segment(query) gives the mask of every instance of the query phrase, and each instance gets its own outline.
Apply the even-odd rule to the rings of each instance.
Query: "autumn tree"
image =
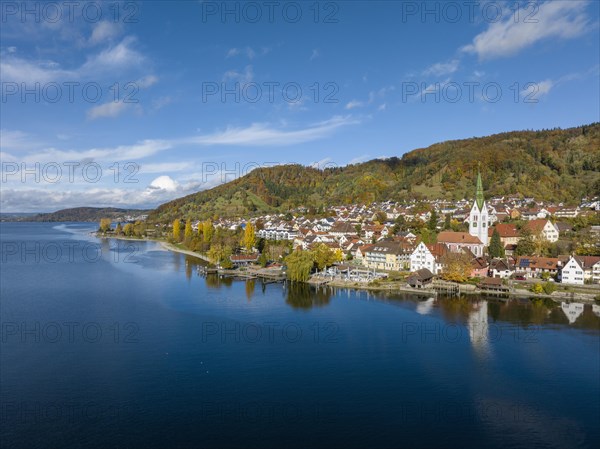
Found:
[[[100,220],[99,231],[105,233],[111,230],[111,224],[112,222],[110,218],[103,218]]]
[[[494,229],[490,242],[488,250],[490,257],[495,258],[505,258],[505,250],[501,240],[500,235],[497,229]]]
[[[129,237],[134,235],[134,226],[132,223],[128,223],[124,226],[123,231],[124,235]]]
[[[246,225],[244,232],[243,244],[247,251],[250,252],[254,247],[256,243],[256,239],[254,227],[251,222],[247,222]]]
[[[123,231],[123,229],[121,223],[119,222],[116,227],[115,232],[118,235],[122,235]]]
[[[214,228],[211,221],[209,220],[208,220],[202,223],[202,225],[203,241],[207,243],[211,243],[214,232]]]
[[[317,269],[321,270],[333,264],[337,259],[335,252],[325,244],[321,243],[312,250],[313,259],[317,267]]]
[[[470,276],[472,269],[470,256],[464,253],[447,252],[442,258],[443,270],[441,276],[444,280],[456,282],[466,282]]]
[[[180,220],[176,218],[173,222],[173,232],[172,230],[173,235],[173,239],[178,243],[181,239],[181,231],[180,226],[181,228]]]
[[[188,241],[192,239],[193,233],[191,221],[188,217],[185,227],[184,236],[185,240]]]

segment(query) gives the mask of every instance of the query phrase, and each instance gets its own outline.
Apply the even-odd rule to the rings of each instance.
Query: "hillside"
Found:
[[[181,218],[203,218],[217,216],[239,216],[287,210],[301,205],[315,208],[333,204],[364,203],[381,200],[399,200],[426,198],[458,199],[473,196],[474,184],[477,168],[481,168],[486,196],[503,195],[519,195],[544,200],[577,204],[583,196],[600,195],[600,122],[575,128],[534,131],[516,131],[484,137],[444,142],[406,153],[402,157],[371,161],[322,171],[298,165],[289,165],[257,169],[234,181],[163,204],[150,214],[150,219],[163,221]]]
[[[5,217],[3,221],[17,221],[40,222],[98,222],[102,218],[110,218],[114,220],[122,220],[124,216],[128,215],[137,216],[141,214],[146,214],[150,211],[135,209],[101,208],[86,207],[73,208],[65,209],[50,213],[44,213],[33,215],[18,217]]]

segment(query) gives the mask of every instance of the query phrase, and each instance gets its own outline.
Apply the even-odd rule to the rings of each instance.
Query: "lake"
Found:
[[[0,223],[1,257],[0,447],[120,447],[345,447],[576,448],[595,447],[600,441],[600,306],[574,303],[556,304],[546,301],[449,298],[395,294],[243,281],[199,276],[197,259],[163,250],[158,243],[100,240],[88,235],[96,226],[88,223]]]

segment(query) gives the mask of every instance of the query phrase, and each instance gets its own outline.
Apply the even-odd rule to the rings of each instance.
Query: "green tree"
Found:
[[[502,244],[500,236],[498,230],[494,229],[490,242],[488,250],[490,257],[495,258],[505,258],[505,252],[504,245]]]
[[[518,241],[514,252],[516,256],[529,256],[534,255],[536,249],[536,245],[535,241],[531,232],[528,228],[522,228],[520,232],[521,232],[521,237]]]
[[[436,208],[432,209],[428,223],[428,226],[429,230],[434,231],[437,229],[438,215],[436,209],[434,209]]]
[[[293,252],[284,259],[287,267],[286,275],[289,280],[299,282],[304,282],[308,281],[314,263],[312,254],[307,251],[298,250]]]
[[[175,219],[173,222],[173,239],[178,243],[181,239],[181,224],[179,219]]]
[[[122,235],[123,233],[123,229],[121,223],[119,222],[116,227],[115,232],[118,235]]]
[[[450,230],[452,226],[451,221],[451,216],[450,214],[446,214],[444,224],[443,230]]]
[[[264,268],[267,264],[268,263],[268,259],[265,253],[263,253],[259,256],[258,261],[259,265]]]

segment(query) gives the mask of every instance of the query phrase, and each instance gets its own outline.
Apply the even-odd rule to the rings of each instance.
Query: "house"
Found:
[[[438,243],[438,244],[428,246],[421,242],[414,250],[410,256],[410,271],[415,272],[421,269],[426,268],[434,274],[438,274],[442,269],[441,257],[448,251],[446,246]]]
[[[532,235],[536,238],[541,239],[548,241],[552,243],[558,241],[559,237],[559,231],[550,220],[544,219],[534,219],[525,224],[525,228],[531,231]]]
[[[490,278],[486,277],[477,285],[481,290],[502,293],[508,293],[510,289],[502,283],[502,279],[498,278]]]
[[[552,276],[557,275],[562,267],[562,261],[558,258],[536,257],[518,257],[515,268],[518,274],[522,275],[528,278],[540,277],[544,273],[548,273]]]
[[[444,231],[439,233],[437,240],[438,243],[441,243],[446,245],[451,252],[460,252],[465,249],[470,250],[476,257],[483,256],[484,252],[484,243],[477,237],[465,232]],[[487,230],[486,235],[487,237]]]
[[[241,266],[246,266],[252,264],[257,263],[259,256],[257,252],[252,254],[239,254],[230,256],[230,259],[233,265],[238,267]]]
[[[379,270],[391,270],[395,271],[406,270],[410,267],[410,256],[413,250],[412,246],[396,242],[384,241],[370,245],[370,248],[365,250],[363,260],[363,265],[369,268]]]
[[[571,257],[562,269],[561,274],[561,283],[579,285],[584,285],[584,272],[583,268],[575,257]]]
[[[494,230],[498,231],[501,241],[504,246],[509,245],[517,245],[520,235],[515,225],[513,224],[502,223],[498,223],[494,228],[489,230],[488,233],[490,239],[493,234]]]
[[[490,264],[488,274],[490,277],[495,278],[507,279],[513,274],[515,269],[514,264],[511,259],[493,259]]]
[[[433,275],[429,269],[423,268],[411,274],[407,279],[408,285],[414,288],[422,288],[427,285],[431,283],[433,278]]]
[[[489,263],[485,258],[481,257],[477,257],[472,260],[471,264],[472,266],[471,277],[480,277],[482,278],[487,277],[488,273]]]

